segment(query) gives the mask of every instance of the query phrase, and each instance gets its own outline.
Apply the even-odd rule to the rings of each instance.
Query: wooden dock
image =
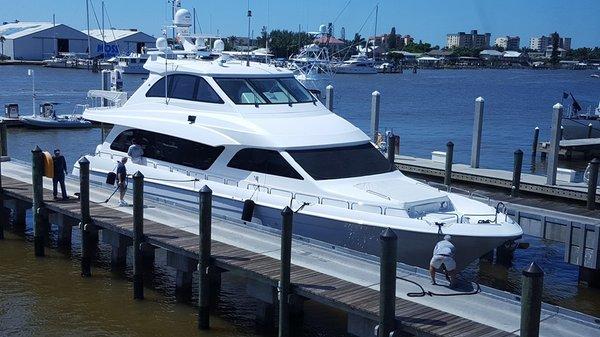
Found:
[[[309,249],[306,243],[294,240],[293,246],[301,250],[292,255],[291,276],[293,302],[299,304],[308,299],[348,313],[348,332],[357,336],[373,336],[373,330],[379,319],[380,298],[378,281],[358,282],[349,276],[338,277],[324,271],[334,269],[302,262]],[[484,303],[482,309],[511,306],[506,317],[497,317],[498,313],[489,312],[488,321],[484,323],[462,317],[445,308],[447,300],[442,301],[426,298],[410,300],[397,293],[395,300],[395,317],[397,329],[410,334],[428,336],[514,336],[518,331],[518,316],[515,330],[515,304],[505,300],[497,301],[495,306],[487,304],[494,298],[478,297],[472,301]],[[211,264],[220,272],[233,272],[246,277],[251,294],[269,306],[278,305],[277,292],[281,262],[277,259],[278,247],[271,242],[269,247],[258,247],[255,243],[247,244],[234,238],[235,243],[222,240],[212,240]],[[198,235],[185,228],[192,227],[198,229],[197,221],[192,221],[176,229],[177,219],[169,214],[162,217],[163,221],[156,221],[156,214],[167,212],[170,207],[156,208],[144,219],[144,235],[149,246],[166,250],[168,254],[168,264],[178,270],[178,286],[191,286],[191,279],[199,259]],[[110,204],[90,202],[90,215],[93,222],[113,246],[113,251],[122,251],[118,244],[128,245],[133,235],[133,218],[129,208],[117,209]],[[22,168],[5,161],[2,165],[2,184],[5,203],[17,216],[16,223],[24,223],[24,209],[31,207],[33,200],[32,186]],[[54,201],[45,181],[43,207],[49,211],[48,219],[59,226],[59,236],[71,235],[71,227],[82,221],[79,200]],[[581,321],[563,317],[560,309],[555,312],[545,312],[541,326],[543,336],[582,335],[600,331],[598,320],[588,319]],[[465,316],[479,314],[465,311],[465,298],[446,305],[455,307],[454,312],[465,312]],[[96,200],[102,200],[110,192],[93,186],[93,193],[100,195]],[[348,259],[347,264],[361,264],[360,257]],[[504,329],[490,326],[510,321]],[[225,220],[213,219],[216,224],[226,225]],[[336,252],[327,251],[337,259],[343,259]],[[70,182],[69,187],[73,192],[74,182]],[[330,263],[339,263],[331,259]]]

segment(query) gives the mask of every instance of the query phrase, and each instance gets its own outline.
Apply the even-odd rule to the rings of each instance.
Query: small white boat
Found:
[[[339,64],[335,68],[335,72],[339,74],[376,74],[377,70],[374,66],[375,64],[373,60],[369,58],[364,54],[360,54],[356,55],[352,55],[350,59]]]
[[[45,103],[40,105],[41,115],[21,116],[20,119],[26,126],[38,129],[63,129],[86,128],[92,127],[94,125],[89,121],[84,119],[81,114],[61,115],[56,115],[54,108],[52,103]],[[83,105],[79,105],[75,108],[83,109],[88,106]]]
[[[600,78],[600,74],[591,74],[590,77],[595,78]]]
[[[148,70],[144,69],[144,65],[148,58],[148,55],[144,53],[134,53],[124,56],[118,56],[117,66],[121,69],[124,74],[148,74]]]

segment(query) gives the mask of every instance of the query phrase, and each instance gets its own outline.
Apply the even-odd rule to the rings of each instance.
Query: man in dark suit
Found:
[[[67,167],[65,158],[61,154],[60,150],[56,149],[54,152],[53,161],[53,167],[54,171],[53,180],[53,193],[54,199],[58,199],[57,183],[60,183],[62,195],[63,200],[69,199],[68,198],[65,186],[65,176],[68,172],[67,171]]]

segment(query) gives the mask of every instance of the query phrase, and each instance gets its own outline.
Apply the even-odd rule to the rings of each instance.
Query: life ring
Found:
[[[45,151],[43,151],[43,158],[44,176],[49,178],[53,178],[54,176],[54,165],[52,156],[49,152]]]

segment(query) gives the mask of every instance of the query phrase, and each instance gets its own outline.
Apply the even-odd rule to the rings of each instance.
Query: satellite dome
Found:
[[[192,24],[192,17],[190,13],[187,9],[179,9],[175,14],[173,22],[175,26],[180,27],[190,27]]]
[[[161,51],[165,51],[168,47],[168,43],[166,38],[162,37],[158,37],[156,41],[156,48]]]
[[[223,41],[221,39],[217,39],[216,41],[215,39],[213,46],[213,50],[217,52],[221,52],[224,51],[225,45]]]
[[[323,24],[319,26],[319,32],[322,34],[326,34],[327,32],[327,26]]]

